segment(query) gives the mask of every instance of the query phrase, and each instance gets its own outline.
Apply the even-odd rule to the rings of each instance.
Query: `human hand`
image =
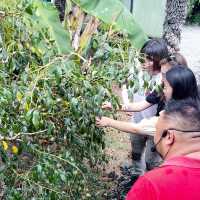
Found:
[[[107,117],[103,117],[99,118],[101,117],[96,117],[96,126],[99,127],[105,127],[110,126],[110,123],[112,119]]]
[[[102,105],[102,109],[112,110],[111,109],[113,108],[111,103],[109,102],[104,102]]]

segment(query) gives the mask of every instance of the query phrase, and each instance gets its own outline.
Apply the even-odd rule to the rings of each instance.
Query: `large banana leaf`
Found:
[[[39,22],[45,27],[46,27],[49,29],[51,37],[55,40],[59,53],[64,54],[70,53],[72,50],[70,37],[69,32],[62,27],[62,25],[59,20],[58,13],[55,7],[51,6],[53,5],[48,3],[43,3],[40,1],[35,1],[34,4],[36,7],[36,13],[38,17]]]
[[[152,37],[162,37],[163,33],[163,25],[166,13],[165,11],[166,7],[166,0],[134,0],[133,13],[133,15],[135,19],[145,32],[148,35]]]
[[[148,39],[147,35],[144,32],[136,22],[133,16],[123,4],[123,3],[118,0],[72,0],[73,2],[82,8],[85,12],[90,14],[98,18],[106,23],[113,25],[117,30],[120,30],[129,35],[128,36],[128,37],[135,48],[140,49]]]

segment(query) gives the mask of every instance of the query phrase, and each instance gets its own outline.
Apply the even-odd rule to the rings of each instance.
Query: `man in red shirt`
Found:
[[[183,100],[181,101],[173,101],[169,102],[164,111],[161,112],[156,128],[156,133],[154,140],[156,150],[160,153],[164,160],[164,163],[159,167],[147,173],[139,178],[127,195],[126,200],[200,200],[200,108],[197,102],[190,100]]]

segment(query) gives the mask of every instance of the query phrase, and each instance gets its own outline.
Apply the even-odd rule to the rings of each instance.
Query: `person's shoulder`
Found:
[[[164,172],[169,168],[171,168],[171,166],[160,166],[153,169],[154,170],[149,171],[143,175],[145,178],[149,180],[149,181],[154,180],[157,178],[160,178],[161,174],[163,177]]]
[[[146,174],[142,176],[135,182],[135,183],[132,187],[130,191],[129,191],[127,195],[126,200],[131,200],[135,199],[140,200],[151,200],[156,199],[156,191],[154,185],[147,179]]]
[[[162,166],[161,164],[161,166],[154,169],[148,172],[143,175],[145,179],[152,183],[152,184],[156,186],[160,185],[167,184],[173,181],[174,183],[177,173],[179,174],[179,171],[182,171],[182,167],[180,166],[166,165]]]

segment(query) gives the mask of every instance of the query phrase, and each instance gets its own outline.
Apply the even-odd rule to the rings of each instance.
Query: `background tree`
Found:
[[[64,19],[65,12],[65,8],[66,0],[55,0],[54,3],[57,8],[59,11],[59,17],[62,22]]]
[[[181,38],[181,33],[182,27],[185,22],[185,21],[187,14],[187,0],[167,0],[166,9],[166,15],[163,27],[164,31],[163,36],[166,40],[170,50],[172,52],[179,50],[179,46]]]

